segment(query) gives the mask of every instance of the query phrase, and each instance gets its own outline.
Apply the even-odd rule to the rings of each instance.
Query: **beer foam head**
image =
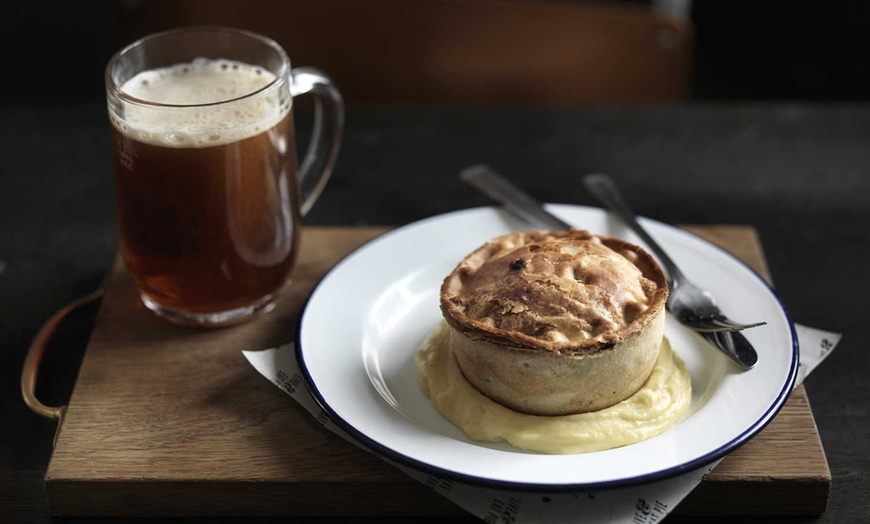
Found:
[[[125,101],[123,117],[111,115],[112,124],[130,138],[160,146],[185,148],[216,146],[240,140],[264,132],[279,122],[290,111],[291,101],[289,91],[282,94],[274,90],[239,99],[266,87],[275,80],[275,75],[260,67],[229,60],[197,59],[189,63],[176,64],[170,67],[141,72],[124,83],[120,89],[129,96],[150,103],[164,105],[148,106]]]

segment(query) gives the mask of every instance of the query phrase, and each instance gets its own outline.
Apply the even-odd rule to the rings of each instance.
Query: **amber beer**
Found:
[[[146,306],[167,317],[175,312],[212,314],[261,307],[285,284],[297,253],[299,213],[291,96],[273,88],[275,77],[263,68],[227,60],[199,60],[143,72],[128,80],[120,90],[151,105],[146,108],[130,104],[123,118],[112,115],[112,141],[116,178],[117,208],[121,251],[126,266],[136,282]],[[254,91],[258,96],[244,98]]]

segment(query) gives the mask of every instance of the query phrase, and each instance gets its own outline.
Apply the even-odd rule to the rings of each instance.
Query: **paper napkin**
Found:
[[[719,461],[690,472],[664,480],[632,487],[594,491],[551,493],[518,492],[473,486],[449,479],[424,473],[397,463],[384,457],[380,457],[412,478],[424,484],[472,514],[489,523],[504,522],[513,524],[579,522],[595,524],[653,524],[662,520],[700,483],[704,475],[713,470]],[[245,357],[257,371],[297,401],[325,427],[369,453],[374,453],[340,429],[321,408],[306,388],[296,358],[293,343],[271,349],[258,351],[242,351]],[[837,346],[842,335],[795,324],[800,350],[800,363],[796,384],[800,384]]]

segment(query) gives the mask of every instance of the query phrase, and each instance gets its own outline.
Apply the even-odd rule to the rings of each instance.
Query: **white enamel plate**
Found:
[[[297,356],[310,391],[340,427],[375,451],[392,460],[428,472],[474,484],[532,490],[588,489],[631,485],[665,478],[703,466],[729,453],[758,433],[782,407],[794,384],[798,361],[798,346],[791,321],[775,293],[753,271],[727,252],[688,232],[645,218],[641,222],[691,280],[712,292],[726,314],[737,321],[766,321],[768,325],[743,332],[759,353],[758,365],[745,373],[695,333],[688,331],[668,316],[665,332],[676,352],[685,360],[692,378],[693,396],[689,412],[674,428],[644,442],[605,451],[571,455],[549,455],[521,451],[505,443],[475,442],[435,411],[419,387],[413,362],[415,350],[441,319],[438,297],[440,283],[463,257],[493,237],[530,228],[498,208],[484,207],[445,214],[407,225],[375,239],[348,256],[323,278],[305,307],[298,327]],[[639,238],[599,208],[549,204],[548,210],[576,227],[643,245]]]

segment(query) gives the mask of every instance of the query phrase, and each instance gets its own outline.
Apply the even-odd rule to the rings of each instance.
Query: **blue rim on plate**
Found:
[[[702,242],[741,266],[764,286],[771,297],[775,299],[786,320],[792,347],[791,364],[785,383],[776,397],[760,417],[741,433],[723,445],[697,458],[650,473],[627,478],[598,482],[541,485],[485,478],[461,473],[429,464],[407,456],[369,437],[339,415],[327,402],[310,373],[302,350],[301,335],[309,305],[325,281],[336,272],[354,255],[409,229],[451,216],[477,212],[486,209],[499,209],[492,206],[481,206],[433,216],[395,228],[366,242],[346,255],[321,278],[302,306],[295,337],[295,354],[307,388],[319,405],[336,425],[352,437],[382,457],[422,472],[476,486],[531,492],[558,492],[621,488],[662,480],[683,474],[705,466],[729,454],[744,444],[766,427],[783,407],[795,385],[799,363],[799,345],[793,322],[780,297],[760,275],[746,263],[718,245],[692,232],[652,219],[641,217],[641,221],[659,225]]]

